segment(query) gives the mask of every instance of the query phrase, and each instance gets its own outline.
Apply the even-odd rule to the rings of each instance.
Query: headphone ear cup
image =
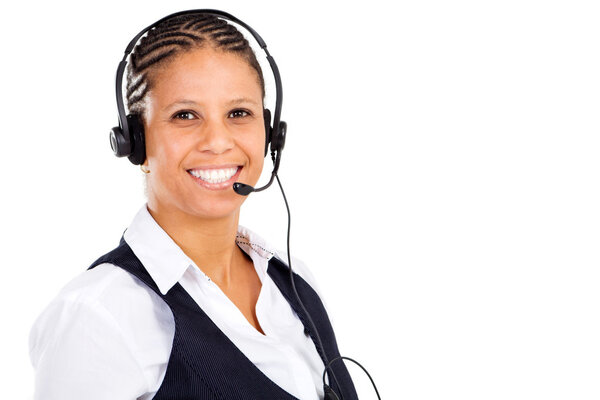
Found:
[[[110,145],[113,152],[115,156],[119,157],[128,156],[131,151],[131,146],[130,142],[126,139],[121,127],[118,126],[111,129],[109,137],[110,141]]]
[[[287,130],[287,123],[284,121],[280,121],[277,131],[273,133],[271,145],[271,151],[275,151],[280,152],[282,151],[285,145],[286,136]]]
[[[271,143],[272,139],[271,117],[271,113],[269,109],[263,109],[264,122],[265,126],[265,149],[264,156],[266,157],[268,153],[269,144]]]
[[[132,148],[129,156],[128,157],[129,161],[135,165],[139,165],[143,163],[146,158],[145,143],[145,136],[143,122],[138,114],[127,114],[127,120],[131,141]]]

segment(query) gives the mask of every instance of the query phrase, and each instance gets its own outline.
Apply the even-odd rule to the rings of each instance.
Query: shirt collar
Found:
[[[149,273],[163,295],[167,293],[181,278],[189,267],[197,268],[195,264],[159,225],[150,214],[145,203],[138,212],[124,234],[124,239]],[[236,242],[241,249],[252,258],[261,279],[265,276],[269,259],[278,254],[261,237],[243,226],[239,226],[236,238]]]

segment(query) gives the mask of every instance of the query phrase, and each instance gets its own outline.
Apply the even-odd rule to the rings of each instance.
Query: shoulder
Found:
[[[65,285],[58,295],[55,300],[66,300],[84,302],[102,302],[114,295],[119,295],[124,290],[133,290],[144,287],[143,283],[133,276],[124,270],[110,263],[103,263],[91,269],[86,270],[78,275]]]
[[[41,314],[32,327],[29,339],[30,359],[36,371],[36,392],[56,393],[56,397],[71,398],[86,386],[92,385],[87,391],[98,385],[100,399],[115,396],[122,398],[125,391],[132,390],[131,395],[143,393],[148,384],[145,368],[148,351],[156,353],[153,347],[170,349],[174,328],[170,328],[173,317],[171,311],[158,295],[131,274],[112,264],[102,264],[80,274],[67,284]],[[119,382],[109,386],[123,388],[117,394],[103,385],[112,380]],[[59,388],[56,383],[68,378],[71,384]]]
[[[294,273],[298,275],[308,283],[315,291],[319,292],[317,283],[316,279],[308,266],[302,260],[292,256],[291,259],[291,268]],[[283,251],[275,251],[274,256],[276,258],[285,264],[289,269],[290,265],[289,260],[287,252]]]
[[[271,257],[275,257],[289,267],[288,252],[278,250],[258,234],[255,232],[241,225],[238,228],[238,234],[236,240],[237,244],[244,247],[247,253],[253,251],[261,257],[268,259]],[[291,265],[293,272],[297,274],[316,290],[316,280],[311,272],[304,262],[292,256],[291,259]]]
[[[72,309],[81,308],[93,309],[103,314],[109,315],[122,325],[125,321],[123,317],[128,317],[146,309],[154,310],[155,304],[165,304],[155,292],[133,275],[113,264],[105,263],[83,272],[70,281],[59,293],[44,312],[42,316],[52,308]]]
[[[317,280],[313,274],[310,267],[300,259],[292,256],[291,259],[291,265],[292,271],[303,279],[315,291],[323,303],[327,311],[327,305],[320,286]],[[289,263],[288,256],[286,251],[275,251],[274,257],[281,261],[289,268]]]

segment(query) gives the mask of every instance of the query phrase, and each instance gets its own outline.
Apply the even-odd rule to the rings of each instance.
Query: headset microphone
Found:
[[[255,191],[255,190],[252,186],[237,182],[233,184],[233,190],[238,194],[244,196],[246,196]]]
[[[233,189],[236,193],[240,195],[245,196],[249,195],[250,193],[263,191],[263,190],[267,189],[271,185],[274,180],[276,174],[272,174],[271,177],[270,181],[264,186],[260,188],[256,189],[253,187],[249,185],[242,183],[237,182],[233,184]]]

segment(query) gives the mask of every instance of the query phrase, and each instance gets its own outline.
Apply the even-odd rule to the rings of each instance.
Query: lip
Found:
[[[233,164],[228,165],[208,166],[193,168],[186,170],[188,176],[193,179],[196,183],[206,189],[215,191],[233,188],[233,185],[237,180],[243,168],[242,166]],[[236,173],[228,180],[223,182],[215,183],[211,183],[203,180],[192,175],[189,171],[193,169],[209,170],[214,169],[220,169],[233,168],[236,167],[237,169]]]

